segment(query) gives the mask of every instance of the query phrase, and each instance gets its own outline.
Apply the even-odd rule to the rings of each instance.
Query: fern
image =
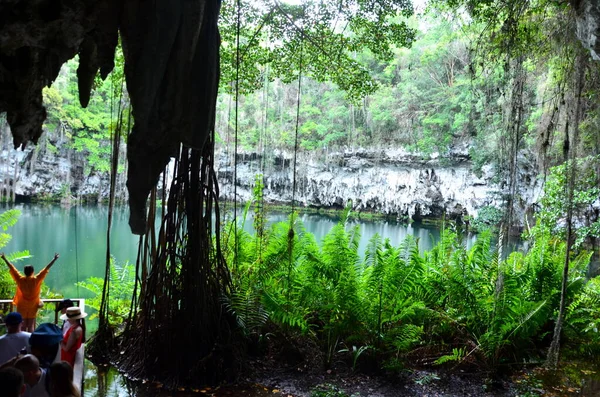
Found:
[[[3,231],[7,231],[9,227],[14,226],[17,222],[21,214],[21,211],[17,209],[11,209],[0,213],[0,227]],[[1,249],[4,246],[0,246]]]
[[[450,362],[456,362],[460,361],[465,357],[466,353],[466,351],[464,347],[462,348],[453,348],[452,350],[452,354],[442,356],[433,362],[435,363],[433,364],[440,365]]]
[[[481,233],[476,243],[469,250],[456,233],[448,229],[442,230],[440,242],[428,252],[419,252],[418,241],[409,236],[397,248],[376,234],[368,243],[364,258],[358,258],[360,230],[348,223],[350,212],[348,208],[340,220],[323,239],[320,245],[294,216],[267,229],[261,239],[262,255],[257,255],[257,238],[238,230],[239,247],[227,246],[229,263],[236,259],[238,264],[232,268],[234,285],[233,292],[224,301],[226,309],[235,315],[239,325],[247,334],[260,333],[270,320],[286,331],[298,331],[314,336],[323,350],[326,364],[331,363],[339,345],[373,346],[381,354],[395,357],[427,342],[456,347],[452,352],[439,358],[437,364],[478,360],[482,366],[494,367],[508,358],[512,360],[526,358],[539,352],[538,342],[544,335],[544,325],[553,317],[559,295],[560,277],[565,253],[564,244],[548,236],[540,236],[527,253],[513,253],[505,261],[493,246],[490,232]],[[568,286],[568,299],[573,302],[566,317],[570,325],[566,328],[576,339],[589,341],[600,350],[600,338],[597,331],[600,324],[600,311],[594,309],[600,302],[599,283],[586,283],[584,273],[590,254],[583,252],[573,257]],[[231,255],[234,247],[238,250],[237,256]]]
[[[110,326],[116,329],[121,327],[128,317],[130,312],[131,302],[135,284],[135,266],[128,262],[121,264],[117,264],[115,259],[111,257],[110,270],[110,287],[109,292],[110,300],[108,306],[108,321]],[[104,280],[98,277],[91,277],[86,280],[78,282],[76,285],[88,290],[94,295],[91,299],[86,299],[86,305],[96,310],[96,313],[92,313],[90,319],[96,318],[101,305]]]
[[[261,306],[261,295],[254,289],[246,287],[247,288],[238,287],[232,294],[224,300],[224,306],[230,313],[234,315],[240,329],[249,334],[254,333],[258,333],[267,321],[269,317],[267,311]]]

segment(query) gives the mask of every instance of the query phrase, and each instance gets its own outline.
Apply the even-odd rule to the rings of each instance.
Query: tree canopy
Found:
[[[411,46],[417,32],[408,26],[406,18],[413,14],[412,3],[407,0],[374,0],[306,1],[299,5],[288,4],[278,0],[225,2],[221,13],[222,55],[223,85],[231,87],[232,82],[239,83],[240,91],[246,93],[260,87],[264,80],[265,65],[269,65],[269,73],[266,78],[271,79],[277,76],[286,83],[296,79],[300,71],[320,82],[332,81],[352,99],[357,100],[376,91],[377,83],[371,77],[367,68],[356,59],[357,53],[367,50],[379,59],[388,60],[393,58],[395,46]]]

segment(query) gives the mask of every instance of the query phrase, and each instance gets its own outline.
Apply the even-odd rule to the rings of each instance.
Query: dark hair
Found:
[[[85,318],[81,318],[83,319],[78,319],[80,320],[79,323],[82,329],[82,343],[85,343],[86,341],[86,329]]]
[[[74,385],[73,382],[73,369],[69,363],[65,361],[60,361],[52,364],[49,371],[50,377],[50,389],[51,395],[59,397],[64,396],[72,396],[79,397],[80,393]]]
[[[34,267],[31,265],[26,265],[24,268],[24,270],[25,276],[29,276],[33,274],[34,272]]]
[[[24,383],[24,377],[23,373],[19,370],[13,367],[6,367],[0,371],[0,385],[2,385],[2,390],[9,394],[2,394],[8,397],[16,397],[20,396]]]

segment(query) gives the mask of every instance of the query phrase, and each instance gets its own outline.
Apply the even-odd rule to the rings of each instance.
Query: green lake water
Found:
[[[106,253],[107,206],[78,206],[64,207],[53,205],[40,205],[20,204],[2,209],[15,208],[21,210],[22,214],[16,225],[8,229],[13,238],[3,249],[5,253],[28,250],[32,257],[14,264],[20,269],[27,264],[32,264],[37,272],[52,259],[55,252],[59,253],[60,257],[51,270],[46,279],[46,285],[58,294],[68,297],[90,297],[89,293],[75,285],[78,280],[82,281],[92,276],[103,277]],[[111,252],[119,262],[135,259],[138,237],[131,234],[127,224],[128,211],[119,208],[115,213],[111,235]]]
[[[21,210],[22,214],[16,225],[8,229],[13,238],[3,250],[7,253],[29,249],[32,258],[14,264],[20,269],[27,264],[33,264],[37,272],[52,259],[55,252],[59,253],[60,257],[46,278],[46,285],[58,294],[68,297],[90,297],[90,293],[76,286],[77,281],[83,281],[90,277],[103,277],[106,252],[106,236],[108,208],[104,206],[76,206],[64,207],[56,205],[19,204],[11,206],[4,206],[3,210],[14,208]],[[359,224],[362,237],[359,248],[360,252],[364,252],[370,238],[376,233],[391,240],[392,244],[399,245],[409,233],[419,239],[420,249],[426,250],[439,240],[439,231],[436,226],[417,224],[407,225],[392,221],[376,220],[355,222]],[[111,253],[120,264],[128,261],[135,262],[139,237],[131,234],[128,224],[128,208],[120,207],[113,212],[113,223],[111,231]],[[314,234],[318,241],[329,232],[339,219],[317,214],[301,214],[300,218],[308,231]],[[288,215],[280,213],[268,215],[268,223],[287,221]],[[244,227],[251,232],[252,222],[251,215],[246,221]],[[470,245],[475,238],[469,238],[466,243]]]

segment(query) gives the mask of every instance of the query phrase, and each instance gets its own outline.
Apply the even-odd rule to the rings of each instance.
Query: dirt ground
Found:
[[[361,374],[326,372],[319,373],[315,370],[308,373],[286,369],[268,371],[258,376],[253,380],[272,390],[277,390],[285,396],[302,397],[308,397],[313,390],[320,385],[325,386],[329,389],[333,386],[349,395],[356,396],[383,397],[410,396],[435,397],[440,396],[492,396],[496,397],[515,396],[515,392],[510,383],[491,386],[486,386],[486,380],[478,375],[443,374],[421,371],[416,371],[408,376],[395,378],[380,376],[370,376]]]
[[[369,365],[367,355],[358,358],[355,371],[352,367],[352,358],[348,355],[336,354],[329,369],[325,369],[323,355],[318,347],[302,343],[292,347],[284,347],[280,344],[271,345],[265,354],[254,356],[249,362],[252,374],[245,379],[249,382],[263,385],[267,391],[276,391],[284,396],[307,397],[319,386],[325,389],[341,391],[352,396],[386,397],[409,396],[431,397],[440,396],[465,396],[500,397],[517,395],[514,384],[510,378],[490,381],[486,373],[478,372],[468,372],[458,369],[404,369],[400,371],[380,371],[377,364]],[[361,366],[361,359],[367,363]]]
[[[380,370],[380,363],[366,352],[353,362],[351,353],[336,351],[328,368],[324,364],[324,355],[321,348],[304,339],[271,341],[268,345],[254,351],[250,349],[243,376],[235,384],[197,389],[181,389],[175,392],[157,389],[156,385],[134,385],[135,392],[127,394],[139,397],[154,396],[170,396],[185,397],[202,395],[216,397],[242,396],[246,397],[340,397],[344,396],[361,397],[395,397],[399,396],[440,397],[463,397],[467,396],[502,397],[600,397],[600,368],[585,362],[564,362],[558,371],[548,371],[539,366],[530,366],[526,368],[514,368],[505,375],[492,375],[475,366],[469,368],[447,367],[417,365],[418,359],[411,368],[409,360],[401,360],[405,367],[392,370]],[[124,395],[107,393],[90,395],[92,397],[115,397]]]

